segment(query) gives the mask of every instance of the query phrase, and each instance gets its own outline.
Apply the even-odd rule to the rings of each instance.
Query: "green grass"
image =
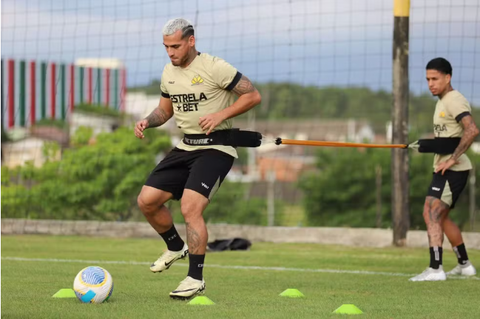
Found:
[[[152,274],[147,267],[165,248],[161,239],[119,239],[84,237],[25,236],[2,236],[2,317],[9,318],[233,318],[337,318],[342,315],[331,315],[332,311],[344,304],[354,304],[362,310],[365,318],[479,318],[480,280],[471,279],[421,283],[408,282],[408,274],[416,274],[426,267],[428,260],[427,249],[378,249],[306,244],[285,244],[255,243],[250,251],[211,253],[207,254],[204,274],[207,286],[206,295],[215,302],[215,306],[190,306],[186,302],[169,300],[168,294],[186,275],[187,263],[183,261],[177,263],[164,274]],[[61,288],[71,288],[76,274],[84,267],[93,264],[106,268],[113,276],[115,287],[111,299],[105,304],[82,304],[76,299],[57,299],[50,297]],[[366,271],[399,273],[399,275],[375,275],[343,273],[308,272],[296,270],[285,271],[268,269],[233,269],[229,266],[253,266],[310,269],[362,270]],[[66,259],[86,260],[71,262],[23,261],[5,259],[7,257]],[[306,297],[302,299],[288,299],[278,295],[287,288],[298,288]],[[445,269],[455,266],[456,258],[447,248],[444,258]],[[109,261],[136,261],[142,264],[91,263],[96,260]],[[471,250],[469,254],[473,263],[480,264],[480,251]]]

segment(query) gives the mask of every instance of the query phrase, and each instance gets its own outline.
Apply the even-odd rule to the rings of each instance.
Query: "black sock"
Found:
[[[442,260],[443,248],[441,247],[435,246],[429,248],[430,252],[430,267],[434,269],[439,269],[439,268],[442,264]]]
[[[467,263],[468,259],[468,257],[464,243],[461,244],[461,245],[454,247],[453,248],[453,249],[457,256],[459,264],[464,265]]]
[[[189,254],[189,267],[188,276],[198,280],[202,280],[203,278],[203,270],[205,255],[197,255]]]
[[[168,250],[173,251],[181,251],[184,245],[184,242],[179,235],[174,225],[172,225],[172,226],[169,230],[164,233],[159,233],[159,235],[163,238],[167,245]]]

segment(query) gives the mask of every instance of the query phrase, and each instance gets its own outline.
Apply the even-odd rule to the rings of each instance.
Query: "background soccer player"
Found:
[[[472,168],[472,164],[465,153],[479,133],[478,129],[473,120],[469,103],[461,93],[453,89],[451,84],[452,68],[449,62],[443,58],[437,58],[430,61],[426,67],[426,77],[431,93],[439,98],[436,105],[434,116],[434,132],[436,138],[461,138],[460,142],[453,154],[445,155],[434,154],[434,173],[425,202],[423,214],[426,223],[430,247],[430,265],[423,273],[410,279],[412,281],[429,281],[446,280],[446,275],[442,266],[442,248],[444,232],[449,240],[458,259],[458,265],[446,274],[475,275],[476,271],[468,259],[468,257],[459,227],[448,217],[450,210],[454,208],[456,201],[466,185],[469,173]]]

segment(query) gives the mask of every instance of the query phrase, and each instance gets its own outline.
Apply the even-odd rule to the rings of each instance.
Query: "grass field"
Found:
[[[306,244],[283,244],[255,243],[250,251],[211,253],[207,254],[204,274],[207,286],[206,295],[217,304],[210,306],[192,306],[183,301],[170,300],[168,294],[186,276],[187,262],[178,262],[165,273],[153,275],[147,267],[165,247],[161,239],[120,239],[80,237],[22,236],[2,236],[1,309],[3,318],[235,318],[337,318],[346,316],[331,313],[342,304],[354,304],[364,312],[361,318],[480,318],[480,278],[453,279],[442,282],[408,282],[409,276],[421,272],[428,264],[428,249],[376,249]],[[82,304],[76,299],[58,299],[50,297],[61,288],[71,288],[76,274],[87,265],[98,265],[107,269],[113,276],[115,287],[111,299],[105,304]],[[286,288],[298,288],[306,298],[292,299],[278,296]],[[456,259],[450,250],[445,249],[444,265],[447,270],[455,265]],[[480,265],[480,251],[470,250],[470,258],[474,264]]]

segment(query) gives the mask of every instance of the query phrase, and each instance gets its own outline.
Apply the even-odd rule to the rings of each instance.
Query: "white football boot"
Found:
[[[170,293],[170,297],[173,299],[187,300],[197,295],[203,294],[206,288],[204,279],[198,280],[188,276],[184,280],[180,282],[179,286],[173,291]]]
[[[425,271],[418,275],[409,279],[409,281],[445,281],[446,279],[446,275],[444,271],[442,266],[440,265],[439,269],[435,269],[428,267]]]
[[[475,276],[476,274],[476,270],[474,266],[472,265],[470,261],[467,261],[465,265],[457,264],[455,268],[445,274],[449,275],[453,275],[470,276]]]
[[[170,268],[171,265],[176,261],[180,259],[184,259],[187,256],[188,252],[188,247],[185,243],[181,251],[172,251],[168,250],[161,255],[150,267],[151,272],[161,272]]]

